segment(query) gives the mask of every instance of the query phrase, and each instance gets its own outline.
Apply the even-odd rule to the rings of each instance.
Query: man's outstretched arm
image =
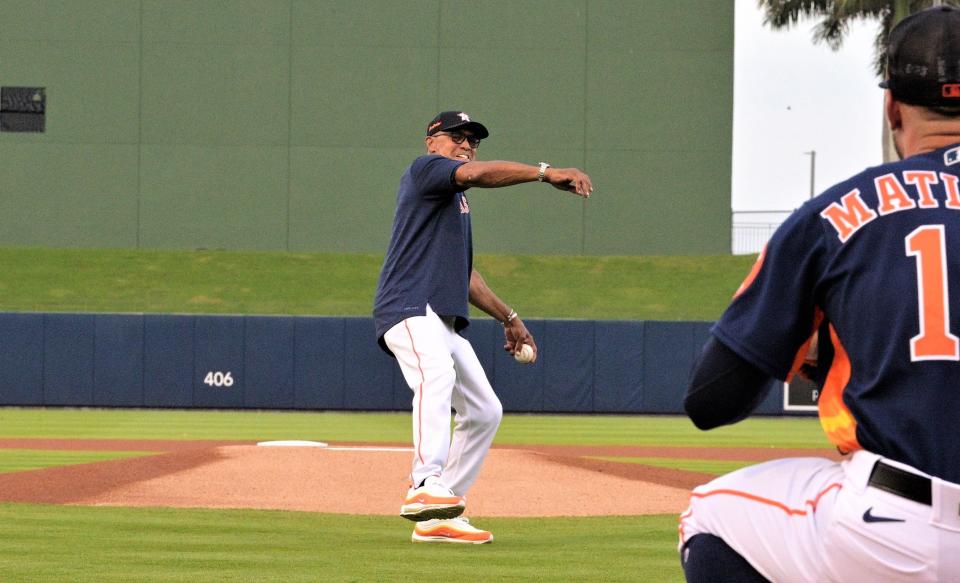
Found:
[[[589,197],[593,189],[589,176],[575,168],[560,168],[546,167],[541,174],[541,166],[509,161],[471,161],[458,167],[454,176],[458,185],[464,187],[495,188],[530,182],[541,181],[548,183],[558,189],[571,192],[585,198]]]

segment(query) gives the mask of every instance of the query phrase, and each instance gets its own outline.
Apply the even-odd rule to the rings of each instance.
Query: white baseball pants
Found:
[[[487,378],[470,343],[454,331],[453,326],[438,317],[428,305],[426,315],[408,318],[386,332],[384,340],[397,359],[405,379],[413,391],[413,440],[414,452],[411,476],[414,487],[430,476],[439,476],[442,483],[457,495],[464,496],[475,481],[491,445],[502,417],[502,406]],[[455,412],[452,440],[450,427],[451,407]]]
[[[925,505],[868,485],[868,478],[879,456],[861,450],[840,463],[821,458],[796,458],[776,460],[744,468],[721,477],[693,490],[689,507],[680,519],[680,545],[698,533],[708,533],[720,537],[766,578],[776,583],[801,582],[807,583],[930,582],[960,581],[960,486],[932,478],[932,505]],[[884,463],[924,477],[920,471],[886,459]]]

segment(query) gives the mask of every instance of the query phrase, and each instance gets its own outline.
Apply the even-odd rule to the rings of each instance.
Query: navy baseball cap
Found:
[[[920,11],[903,19],[889,34],[887,50],[887,77],[879,86],[890,90],[896,100],[909,104],[931,107],[960,107],[960,10],[952,6],[944,5]]]
[[[470,116],[464,112],[460,111],[445,111],[440,113],[428,124],[426,135],[430,136],[442,131],[448,131],[456,129],[467,129],[473,131],[477,138],[484,139],[489,136],[489,132],[483,124],[471,120]]]

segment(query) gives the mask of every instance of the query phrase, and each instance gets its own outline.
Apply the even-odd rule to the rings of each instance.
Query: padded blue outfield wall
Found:
[[[374,410],[411,410],[411,393],[394,361],[376,345],[372,318],[32,313],[1,313],[0,318],[0,405],[186,408]],[[502,350],[502,327],[490,319],[478,319],[465,331],[507,411],[551,413],[679,413],[689,371],[709,333],[710,322],[525,320],[538,343],[540,356],[534,365],[520,365]],[[758,414],[782,414],[782,391],[773,390],[758,410]]]

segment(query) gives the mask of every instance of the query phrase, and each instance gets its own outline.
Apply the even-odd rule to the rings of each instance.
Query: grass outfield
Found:
[[[15,438],[236,440],[304,439],[317,441],[407,443],[410,439],[410,413],[394,413],[161,410],[0,408],[0,437]],[[816,418],[755,418],[707,432],[698,431],[687,418],[676,416],[531,415],[506,413],[496,437],[495,445],[550,444],[594,445],[659,445],[713,447],[752,447],[817,448],[830,447]]]
[[[16,472],[80,464],[117,459],[155,455],[155,452],[114,452],[43,450],[15,449],[0,449],[0,473]]]
[[[214,251],[142,251],[107,249],[0,248],[0,311],[116,312],[370,316],[382,256],[373,254],[326,254]],[[506,256],[478,255],[475,263],[492,288],[526,318],[633,319],[648,320],[713,320],[719,317],[756,257],[723,255],[687,257]]]
[[[126,583],[133,581],[168,582],[240,582],[273,583],[310,582],[417,582],[482,581],[673,582],[683,579],[676,550],[677,516],[513,519],[485,518],[482,525],[496,534],[492,545],[415,545],[408,540],[413,524],[396,517],[347,516],[269,511],[96,508],[36,505],[0,505],[0,576],[4,582],[55,582]]]
[[[543,518],[484,518],[481,525],[496,533],[493,545],[416,545],[409,542],[411,523],[395,517],[333,515],[299,512],[232,510],[83,507],[0,503],[0,580],[22,582],[198,582],[400,581],[447,582],[453,575],[473,581],[555,581],[668,583],[683,580],[676,552],[677,516],[673,514],[636,517]],[[409,429],[409,413],[316,413],[0,408],[0,438],[228,439],[249,440],[290,438],[370,442],[407,442]],[[683,418],[660,416],[549,416],[506,414],[496,442],[501,445],[530,443],[579,444],[818,447],[827,446],[815,418],[751,419],[704,434]]]

